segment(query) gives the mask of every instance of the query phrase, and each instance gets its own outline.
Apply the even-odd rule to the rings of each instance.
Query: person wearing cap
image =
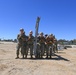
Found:
[[[45,52],[44,50],[45,54],[47,51],[46,39],[48,36],[48,34],[45,34],[45,50],[44,48]]]
[[[33,31],[30,31],[29,34],[28,39],[28,43],[27,41],[28,45],[28,50],[30,50],[30,55],[32,59],[33,57],[33,50],[34,40]]]
[[[18,43],[17,44],[17,48],[16,55],[17,55],[16,59],[20,58],[19,57],[19,52],[22,46],[22,41],[21,36],[24,32],[24,28],[23,30],[21,27],[20,32],[17,36]]]
[[[51,59],[51,57],[53,48],[53,45],[54,41],[53,34],[49,34],[51,35],[47,36],[46,41],[45,45],[46,43],[46,57],[47,59],[49,55]]]
[[[39,57],[42,58],[44,54],[44,50],[45,42],[45,38],[42,31],[41,33],[40,31],[40,34],[38,38],[39,48],[40,46],[40,52],[39,50],[40,54],[39,52]]]
[[[16,59],[20,58],[19,57],[19,53],[21,48],[21,53],[24,59],[24,56],[26,52],[24,52],[26,51],[25,46],[26,48],[26,37],[23,27],[22,29],[21,27],[20,32],[17,37],[18,42],[17,45],[17,49],[16,53],[17,55]],[[23,50],[25,49],[25,51]]]
[[[21,52],[23,60],[25,58],[27,58],[28,51],[27,48],[27,42],[28,38],[25,34],[25,32],[24,32],[21,38],[22,38],[22,47]]]

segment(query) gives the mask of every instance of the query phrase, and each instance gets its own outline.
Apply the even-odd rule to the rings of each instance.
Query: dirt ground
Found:
[[[21,55],[20,54],[20,59],[15,59],[16,55],[16,43],[8,43],[4,42],[6,43],[2,42],[4,43],[0,43],[0,75],[76,75],[76,48],[69,48],[66,50],[60,50],[59,52],[52,56],[52,59],[21,59]]]

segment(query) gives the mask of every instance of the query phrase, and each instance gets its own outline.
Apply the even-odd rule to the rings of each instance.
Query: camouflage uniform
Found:
[[[34,41],[34,37],[30,31],[31,34],[28,36],[28,49],[30,49],[30,55],[32,59],[33,57],[33,49]]]
[[[44,48],[46,54],[47,49],[46,38],[47,40],[48,34],[46,34],[45,37],[45,50]]]
[[[41,57],[41,59],[44,54],[44,51],[45,47],[44,49],[45,45],[45,40],[44,36],[39,36],[38,39],[38,41],[40,49],[40,53],[39,53]]]
[[[53,47],[53,37],[49,37],[49,35],[46,39],[46,48],[47,46],[46,51],[46,52],[47,59],[49,55],[51,59]]]
[[[28,51],[27,48],[27,37],[24,33],[21,37],[22,38],[22,42],[21,53],[23,57],[23,58],[27,58]]]
[[[25,50],[26,46],[26,37],[24,31],[24,29],[20,29],[20,32],[22,33],[18,34],[17,39],[18,40],[17,49],[16,53],[17,55],[16,59],[19,58],[19,51],[21,47],[21,53],[23,56],[24,59],[24,56],[26,52],[25,53],[26,49]]]
[[[18,42],[17,44],[17,48],[16,55],[17,53],[17,58],[19,58],[19,51],[21,47],[22,49],[22,43],[21,34],[18,34],[17,38]]]

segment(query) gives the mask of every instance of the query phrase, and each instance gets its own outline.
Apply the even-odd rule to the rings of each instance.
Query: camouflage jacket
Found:
[[[54,41],[53,38],[51,38],[47,37],[46,40],[46,44],[48,45],[52,45]]]
[[[39,36],[38,39],[38,43],[43,44],[45,43],[45,37],[44,36],[42,37]]]
[[[18,44],[23,45],[21,44],[27,43],[27,36],[24,34],[20,35],[22,34],[18,34],[17,38],[18,42]]]
[[[28,36],[28,40],[27,43],[30,44],[34,44],[34,36]]]

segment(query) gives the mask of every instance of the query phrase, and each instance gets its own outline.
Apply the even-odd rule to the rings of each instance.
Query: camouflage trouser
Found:
[[[40,56],[42,57],[44,54],[44,48],[45,44],[40,44]]]
[[[33,52],[33,44],[28,44],[28,49],[30,49],[30,55],[32,58]]]
[[[21,51],[21,53],[24,59],[24,55],[27,59],[28,50],[27,49],[27,44],[22,44]]]
[[[58,44],[53,44],[53,50],[54,54],[56,52],[58,52],[57,45]]]
[[[17,51],[16,52],[18,58],[19,54],[20,48],[22,48],[22,45],[17,44]]]
[[[47,59],[49,55],[51,59],[53,49],[53,45],[46,45],[46,53]]]

